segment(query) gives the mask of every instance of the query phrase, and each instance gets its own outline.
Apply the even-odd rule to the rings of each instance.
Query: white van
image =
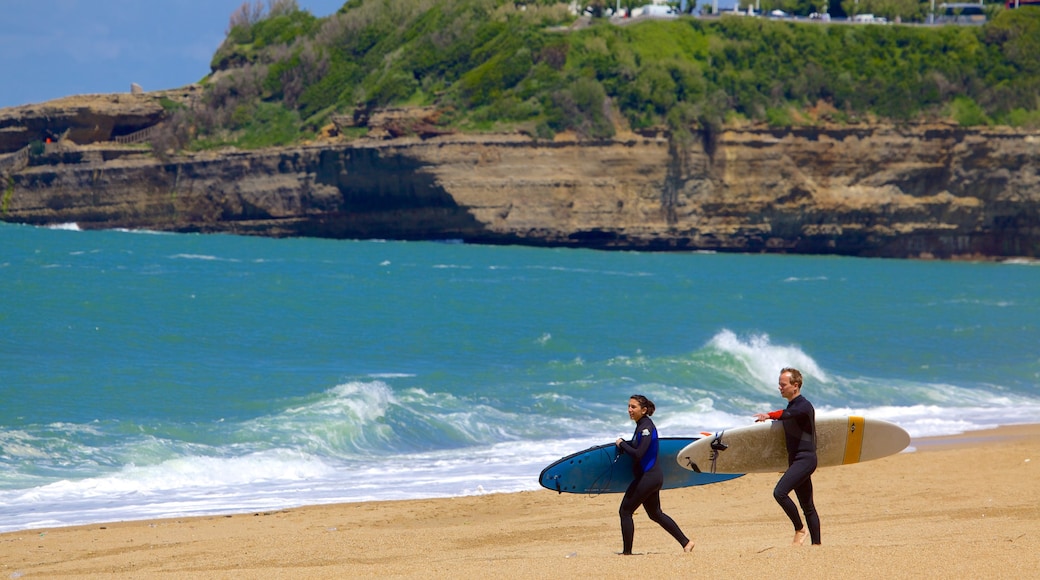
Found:
[[[666,5],[653,4],[641,7],[641,15],[649,17],[676,17],[675,9],[670,6]]]

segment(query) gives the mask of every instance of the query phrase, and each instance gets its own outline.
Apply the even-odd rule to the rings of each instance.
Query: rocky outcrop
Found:
[[[187,105],[202,89],[193,85],[181,89],[148,93],[115,94],[71,96],[42,103],[0,109],[0,155],[17,151],[34,142],[56,141],[60,136],[80,145],[108,141],[156,125],[164,116],[163,100]]]
[[[460,239],[474,242],[653,250],[705,250],[951,258],[1040,257],[1040,133],[930,125],[774,129],[762,127],[732,128],[716,134],[696,134],[685,144],[660,136],[625,135],[607,141],[535,141],[523,135],[447,135],[319,144],[273,150],[195,154],[160,163],[146,154],[55,160],[23,169],[10,177],[0,210],[3,220],[39,224],[75,222],[84,228],[136,228],[281,236],[319,236],[349,238]]]

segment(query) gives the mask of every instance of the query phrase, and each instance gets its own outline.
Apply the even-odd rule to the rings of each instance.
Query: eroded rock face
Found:
[[[695,137],[682,145],[662,137],[624,136],[602,142],[537,142],[520,135],[465,136],[461,135],[338,143],[251,152],[206,153],[160,163],[145,155],[85,163],[31,166],[13,175],[3,196],[3,220],[41,224],[76,222],[83,228],[122,227],[282,236],[409,239],[461,239],[477,242],[629,249],[766,251],[898,257],[1040,257],[1040,133],[934,125],[786,129],[746,128]]]
[[[160,100],[165,97],[182,103],[198,90],[194,86],[174,91],[134,94],[115,94],[71,96],[42,103],[0,109],[0,154],[14,152],[35,141],[55,140],[64,135],[69,140],[77,144],[85,144],[109,141],[116,137],[129,134],[156,124],[163,118],[165,113]]]

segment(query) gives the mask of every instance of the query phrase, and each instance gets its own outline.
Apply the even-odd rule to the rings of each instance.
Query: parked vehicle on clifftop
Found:
[[[646,5],[640,8],[640,14],[647,17],[662,18],[672,18],[677,16],[676,9],[668,5],[656,4],[652,4],[650,5]]]

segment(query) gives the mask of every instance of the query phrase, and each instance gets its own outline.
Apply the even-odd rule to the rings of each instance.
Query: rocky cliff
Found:
[[[57,140],[63,137],[74,143],[104,142],[155,125],[164,117],[163,101],[185,104],[202,89],[193,85],[182,89],[141,94],[112,94],[71,96],[42,103],[0,109],[0,155],[16,151],[35,141]]]
[[[0,208],[3,221],[39,224],[75,222],[84,228],[134,228],[279,236],[409,239],[460,239],[473,242],[651,250],[710,250],[949,258],[1040,257],[1040,132],[930,125],[926,126],[845,126],[780,129],[749,127],[697,134],[684,144],[661,136],[623,135],[609,141],[535,141],[523,135],[446,135],[335,142],[250,152],[207,152],[158,161],[146,152],[109,147],[73,147],[46,155],[7,177]]]

